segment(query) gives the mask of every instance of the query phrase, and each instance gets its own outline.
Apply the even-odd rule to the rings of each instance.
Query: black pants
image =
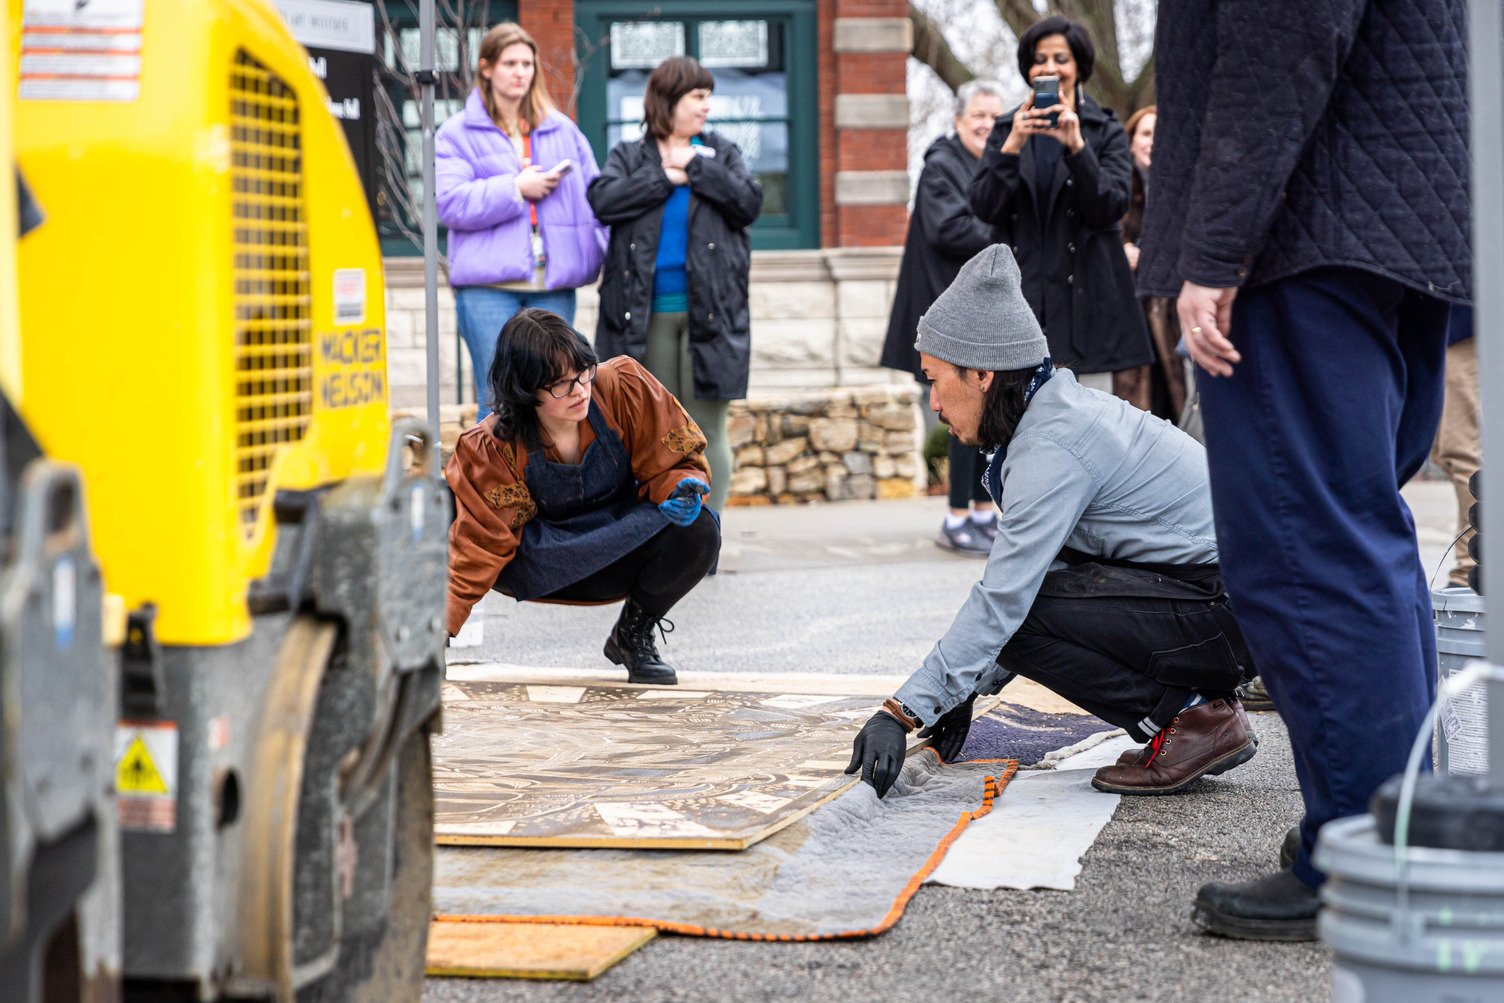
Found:
[[[1144,576],[1141,594],[1092,594],[1101,590],[1081,585],[1089,577],[1103,578],[1103,569],[1096,564],[1050,572],[1026,620],[999,654],[998,663],[1005,669],[1036,682],[1143,741],[1172,719],[1194,692],[1210,699],[1227,695],[1255,674],[1241,631],[1220,588],[1201,598],[1193,587],[1168,582],[1162,577]],[[1113,592],[1129,593],[1138,573],[1113,570],[1107,573]],[[1181,591],[1186,597],[1167,597]]]
[[[700,516],[686,528],[672,524],[623,557],[578,582],[545,596],[544,600],[590,603],[601,603],[630,598],[656,619],[662,617],[703,578],[716,562],[720,545],[720,527],[708,509],[702,509]]]

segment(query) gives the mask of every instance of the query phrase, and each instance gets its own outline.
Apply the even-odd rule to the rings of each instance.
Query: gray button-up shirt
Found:
[[[1174,426],[1108,394],[1082,387],[1069,370],[1060,370],[1036,392],[1022,418],[1002,464],[998,532],[983,575],[943,637],[895,696],[927,725],[975,692],[995,692],[1005,675],[995,660],[1030,611],[1046,572],[1061,566],[1055,559],[1063,545],[1100,557],[1146,563],[1205,564],[1218,561],[1205,453],[1201,445]]]

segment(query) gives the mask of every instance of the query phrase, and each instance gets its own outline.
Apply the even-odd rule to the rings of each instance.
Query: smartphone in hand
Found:
[[[571,171],[574,165],[571,160],[565,159],[550,169],[548,173],[561,177]]]
[[[1059,76],[1049,75],[1042,75],[1032,78],[1031,83],[1034,97],[1033,106],[1034,110],[1042,110],[1051,107],[1060,103],[1059,85]],[[1048,122],[1049,126],[1054,129],[1058,124],[1058,113],[1049,115]]]

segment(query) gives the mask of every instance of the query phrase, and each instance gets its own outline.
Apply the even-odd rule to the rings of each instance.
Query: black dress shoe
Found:
[[[1290,868],[1298,854],[1301,844],[1300,824],[1296,824],[1287,831],[1281,847],[1279,860],[1281,868]]]
[[[1198,891],[1191,918],[1203,931],[1235,939],[1265,941],[1311,941],[1316,939],[1316,918],[1320,906],[1319,893],[1299,880],[1288,867],[1273,875],[1240,884],[1206,884]]]
[[[624,665],[628,670],[628,683],[640,684],[674,685],[678,682],[675,670],[660,658],[654,639],[654,630],[659,624],[669,622],[651,616],[635,602],[629,599],[625,603],[617,621],[604,646],[604,656],[615,664]]]

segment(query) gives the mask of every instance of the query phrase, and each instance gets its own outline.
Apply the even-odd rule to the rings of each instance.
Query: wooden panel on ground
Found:
[[[431,976],[444,976],[591,981],[655,937],[656,931],[650,927],[601,926],[492,922],[459,922],[438,920],[431,922],[427,956],[427,973]]]

